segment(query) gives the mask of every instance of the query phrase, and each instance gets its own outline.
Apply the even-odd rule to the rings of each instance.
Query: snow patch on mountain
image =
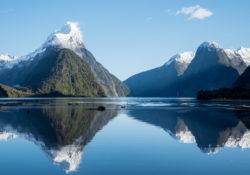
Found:
[[[207,42],[203,42],[198,48],[199,49],[203,48],[207,48],[209,50],[220,49],[219,44],[215,42],[211,42],[205,41]]]
[[[240,55],[244,60],[250,64],[250,48],[246,48],[242,47],[235,52]]]
[[[13,56],[12,56],[8,54],[0,54],[0,61],[4,61],[7,62],[12,61],[17,57]]]
[[[76,53],[81,56],[81,49],[84,48],[83,39],[81,31],[78,23],[76,22],[67,22],[61,29],[61,30],[55,32],[50,35],[45,43],[44,42],[43,48],[50,46],[55,46],[57,47],[70,49],[74,51]]]
[[[10,68],[13,63],[17,58],[17,57],[9,55],[10,54],[0,54],[0,68]]]
[[[199,46],[198,50],[201,49],[206,49],[209,51],[214,51],[218,53],[219,54],[219,58],[218,62],[226,66],[231,67],[238,71],[239,74],[242,74],[247,67],[248,66],[250,65],[250,48],[241,48],[236,50],[226,49],[221,48],[218,43],[214,42],[204,42]]]
[[[178,76],[182,75],[186,70],[189,65],[193,59],[195,54],[193,53],[195,52],[188,51],[190,52],[185,52],[178,54],[177,54],[170,58],[168,62],[164,65],[167,66],[173,63],[175,64],[175,66]]]
[[[7,68],[11,68],[20,63],[21,62],[34,59],[36,55],[41,54],[49,47],[56,47],[70,49],[80,56],[82,56],[82,54],[81,49],[84,48],[83,39],[81,31],[78,23],[76,22],[67,22],[61,29],[61,30],[55,32],[50,35],[44,44],[33,52],[27,55],[19,57],[15,57],[8,55],[0,55],[0,69]]]
[[[226,49],[224,50],[226,55],[226,58],[219,60],[226,65],[229,65],[235,69],[240,73],[238,74],[242,74],[246,68],[250,65],[250,48],[241,48],[236,50]]]

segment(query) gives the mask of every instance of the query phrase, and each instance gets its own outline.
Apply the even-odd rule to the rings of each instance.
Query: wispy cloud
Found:
[[[147,16],[146,21],[152,21],[153,19],[153,17],[148,17]]]
[[[213,15],[213,14],[214,13],[209,10],[200,6],[201,5],[194,5],[196,6],[184,7],[176,12],[176,15],[181,15],[179,14],[187,16],[189,20],[194,19],[202,20],[207,18]]]
[[[173,11],[170,9],[165,9],[164,12],[165,13],[171,16],[175,15],[175,11]]]

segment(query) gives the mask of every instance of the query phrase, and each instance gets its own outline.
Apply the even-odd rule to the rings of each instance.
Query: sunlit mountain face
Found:
[[[149,163],[135,155],[140,154],[146,157],[149,152],[152,157],[154,154],[168,154],[169,150],[174,144],[175,149],[170,151],[178,158],[182,157],[185,151],[191,151],[195,148],[200,151],[192,153],[197,157],[204,157],[204,155],[210,155],[205,159],[210,160],[211,156],[220,155],[223,149],[229,150],[228,154],[225,158],[230,155],[230,150],[244,149],[248,154],[248,148],[250,148],[250,124],[249,109],[247,105],[243,105],[239,102],[200,102],[193,99],[166,99],[150,98],[146,99],[134,98],[123,98],[89,99],[78,98],[74,99],[36,99],[0,100],[0,149],[6,149],[3,145],[17,141],[19,147],[23,147],[24,141],[30,143],[40,150],[49,162],[52,168],[59,169],[61,174],[80,174],[86,171],[86,174],[100,174],[100,172],[105,172],[104,174],[123,171],[122,169],[118,170],[113,168],[111,164],[119,167],[120,163],[126,165],[131,171],[139,166],[133,166],[128,163],[140,163],[144,162],[145,166],[140,172],[148,171]],[[161,163],[163,161],[172,161],[171,157],[161,157]],[[168,172],[168,166],[164,166],[161,170],[163,172]],[[98,110],[99,106],[104,106],[106,110]],[[29,154],[36,154],[31,149]],[[180,146],[182,149],[182,153],[179,152]],[[160,148],[156,151],[153,147]],[[151,137],[155,134],[155,139]],[[155,168],[154,173],[158,172]],[[151,161],[160,161],[157,159]]]

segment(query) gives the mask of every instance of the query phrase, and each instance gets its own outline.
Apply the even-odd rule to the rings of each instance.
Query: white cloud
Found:
[[[176,12],[176,15],[180,15],[180,14],[188,16],[188,19],[197,19],[202,20],[209,17],[213,15],[213,13],[209,10],[204,8],[199,5],[195,5],[197,6],[184,7]]]

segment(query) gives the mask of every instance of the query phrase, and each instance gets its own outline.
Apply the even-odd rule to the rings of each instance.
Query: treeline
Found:
[[[250,91],[249,89],[239,88],[220,88],[222,89],[210,90],[202,90],[197,93],[197,99],[199,100],[203,100],[220,99],[250,99]]]

